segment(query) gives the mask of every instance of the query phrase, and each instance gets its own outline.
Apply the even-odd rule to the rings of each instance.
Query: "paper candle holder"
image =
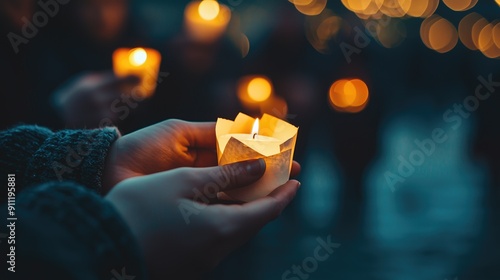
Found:
[[[116,76],[121,77],[129,75],[134,75],[140,78],[140,84],[135,88],[134,88],[132,93],[136,96],[142,98],[147,98],[153,95],[156,89],[157,82],[161,59],[160,53],[156,50],[148,48],[136,48],[132,49],[120,48],[113,53],[113,69]]]
[[[289,180],[295,146],[298,130],[298,128],[282,120],[268,114],[264,114],[260,121],[258,136],[254,139],[252,134],[251,134],[255,119],[240,112],[234,121],[220,118],[217,120],[216,129],[218,164],[223,165],[246,160],[263,158],[266,163],[266,169],[265,173],[257,182],[245,187],[224,192],[225,196],[233,200],[247,202],[266,196],[275,189]]]

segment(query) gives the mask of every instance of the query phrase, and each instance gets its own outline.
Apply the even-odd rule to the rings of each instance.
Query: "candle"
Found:
[[[226,5],[220,5],[216,0],[204,0],[202,1],[193,1],[186,5],[184,22],[186,30],[189,36],[196,40],[206,42],[211,42],[221,37],[221,36],[225,31],[231,17],[231,11]]]
[[[125,49],[127,48],[118,48],[113,54],[113,67],[115,75],[119,77],[130,75],[134,75],[139,77],[141,81],[134,93],[142,98],[146,98],[152,96],[156,88],[159,69],[161,60],[161,56],[159,52],[153,49],[143,48]]]
[[[244,114],[240,113],[234,121],[218,118],[216,125],[217,150],[219,166],[245,160],[263,158],[266,163],[266,170],[264,175],[256,182],[246,187],[225,192],[224,195],[233,200],[248,202],[267,195],[276,188],[285,183],[289,179],[298,128],[284,121],[270,115],[264,114],[261,120],[252,118]]]

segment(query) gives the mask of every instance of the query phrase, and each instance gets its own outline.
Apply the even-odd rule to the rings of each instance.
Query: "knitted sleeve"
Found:
[[[65,130],[53,132],[48,129],[36,126],[19,126],[8,130],[0,132],[0,169],[5,173],[16,174],[19,185],[24,186],[35,185],[51,181],[75,181],[100,193],[102,185],[102,174],[107,153],[112,143],[120,136],[116,128],[108,128],[89,130]]]
[[[11,252],[14,257],[2,253],[0,260],[12,269],[3,268],[0,274],[0,279],[73,279],[77,280],[112,279],[118,279],[137,280],[146,278],[143,260],[137,242],[119,214],[110,203],[94,192],[72,182],[51,182],[24,190],[16,196],[15,212],[16,220],[7,220],[7,211],[1,211],[0,216],[3,221],[11,222],[10,235],[15,242],[0,242],[1,252]]]

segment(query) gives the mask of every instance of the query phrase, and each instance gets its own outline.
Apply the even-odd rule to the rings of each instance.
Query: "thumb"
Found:
[[[183,186],[181,191],[181,195],[187,198],[193,198],[201,193],[206,197],[211,198],[216,198],[218,192],[229,190],[246,186],[256,181],[261,178],[265,171],[266,167],[265,161],[262,159],[254,159],[220,166],[203,168],[188,168],[186,175],[190,184]]]

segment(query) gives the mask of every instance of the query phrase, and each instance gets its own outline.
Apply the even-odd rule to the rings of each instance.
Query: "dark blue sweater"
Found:
[[[1,266],[0,279],[93,279],[120,280],[145,279],[144,265],[136,242],[129,229],[111,204],[104,200],[101,194],[101,177],[108,149],[119,136],[115,128],[107,128],[96,130],[63,130],[55,133],[47,129],[35,126],[21,126],[0,132],[0,173],[4,191],[1,196],[0,225],[0,258]],[[16,185],[8,184],[8,174],[15,174],[11,180]],[[5,227],[14,223],[15,227]],[[13,259],[11,250],[15,255]]]

